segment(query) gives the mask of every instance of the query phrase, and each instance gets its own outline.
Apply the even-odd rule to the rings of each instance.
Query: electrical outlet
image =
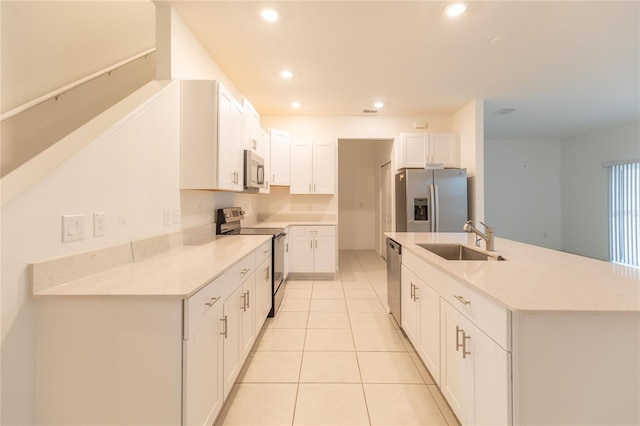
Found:
[[[93,222],[94,230],[93,228],[94,237],[101,237],[105,235],[106,231],[106,213],[94,213],[93,218]]]
[[[170,226],[172,222],[172,213],[171,209],[164,209],[164,226]]]
[[[173,212],[173,224],[179,224],[180,218],[180,210],[178,209],[174,209]]]
[[[83,240],[84,238],[84,215],[64,215],[62,218],[62,241],[67,242]]]

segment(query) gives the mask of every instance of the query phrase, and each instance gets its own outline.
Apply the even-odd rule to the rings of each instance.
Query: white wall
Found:
[[[466,168],[469,179],[468,185],[469,197],[469,209],[470,217],[474,222],[479,221],[484,221],[485,200],[484,194],[484,103],[480,100],[476,100],[471,102],[453,115],[452,120],[452,131],[458,134],[460,138],[460,148],[461,168]]]
[[[37,385],[34,363],[36,302],[30,297],[31,285],[27,265],[37,261],[178,230],[180,225],[164,226],[163,210],[180,208],[179,177],[179,85],[175,83],[168,86],[150,103],[145,105],[98,137],[45,177],[3,206],[2,213],[2,424],[37,424],[34,402],[34,390]],[[68,214],[85,214],[85,240],[62,244],[61,217]],[[92,214],[96,212],[106,212],[106,236],[97,238],[92,237]]]
[[[561,141],[557,139],[510,139],[508,140],[485,140],[485,222],[494,228],[496,236],[555,249],[561,249]]]
[[[607,169],[602,167],[603,162],[636,158],[640,158],[640,121],[622,125],[563,140],[562,151],[562,250],[591,257],[608,260],[608,180]]]

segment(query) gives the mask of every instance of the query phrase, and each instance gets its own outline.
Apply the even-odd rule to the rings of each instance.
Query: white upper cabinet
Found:
[[[397,145],[396,149],[398,164],[398,168],[424,168],[426,164],[442,164],[446,167],[454,168],[458,168],[460,164],[459,155],[459,143],[457,134],[451,133],[402,133],[396,140]]]
[[[291,155],[290,194],[334,194],[335,190],[335,147],[333,143],[321,142],[296,141],[291,144]]]
[[[263,129],[259,129],[257,140],[257,154],[264,159],[264,185],[260,188],[259,193],[270,193],[270,184],[272,175],[271,172],[271,147],[269,135]]]
[[[251,150],[258,152],[258,147],[259,141],[258,141],[260,129],[260,117],[258,113],[248,100],[249,99],[243,97],[242,134],[242,141],[243,149]]]
[[[290,133],[285,131],[274,129],[269,129],[270,150],[271,154],[270,159],[270,175],[266,175],[270,178],[270,185],[289,186],[290,182],[290,158],[291,140]]]
[[[182,84],[181,111],[181,185],[182,189],[219,189],[241,191],[243,186],[242,177],[242,107],[224,87],[220,82],[203,80],[193,81],[184,80]]]

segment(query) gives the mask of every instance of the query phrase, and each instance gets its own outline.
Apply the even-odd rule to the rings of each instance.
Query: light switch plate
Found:
[[[84,215],[64,215],[62,218],[62,241],[67,242],[83,240],[84,238]]]
[[[105,235],[106,231],[106,213],[94,213],[93,218],[93,223],[94,227],[93,231],[94,233],[94,237],[101,237]]]
[[[171,209],[164,209],[164,226],[170,226],[172,222],[172,213]]]

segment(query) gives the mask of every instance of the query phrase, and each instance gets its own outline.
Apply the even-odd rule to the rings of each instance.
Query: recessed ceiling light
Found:
[[[264,20],[269,22],[273,22],[278,20],[279,18],[279,14],[275,9],[271,9],[270,8],[262,10],[261,15]]]
[[[289,70],[282,70],[280,74],[282,78],[289,79],[293,77],[293,73]]]
[[[382,102],[375,102],[373,106],[376,108],[382,108],[384,105],[384,103]]]
[[[301,104],[298,102],[294,102],[290,105],[294,108],[296,108],[296,109],[301,107]]]
[[[455,2],[457,3],[452,3],[448,4],[445,8],[445,14],[450,17],[453,17],[458,16],[464,13],[465,12],[467,7],[465,3]]]

